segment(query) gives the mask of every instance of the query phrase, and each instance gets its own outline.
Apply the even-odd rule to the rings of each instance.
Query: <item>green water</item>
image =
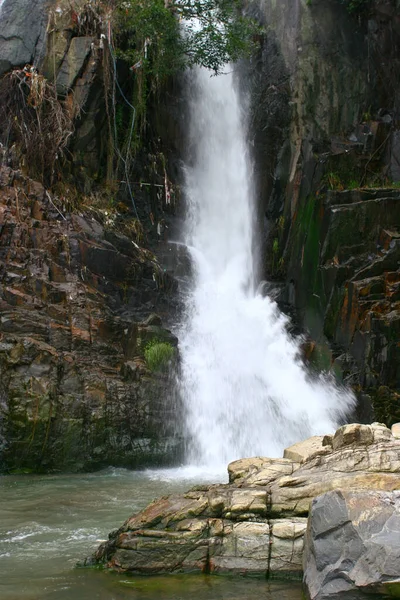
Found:
[[[301,600],[301,586],[237,578],[233,579],[203,576],[133,577],[122,576],[96,570],[75,568],[76,562],[91,553],[113,528],[119,527],[126,518],[140,509],[157,496],[183,491],[200,482],[210,480],[208,475],[184,473],[176,471],[140,473],[117,469],[110,469],[96,474],[47,476],[0,476],[0,600],[173,600]]]

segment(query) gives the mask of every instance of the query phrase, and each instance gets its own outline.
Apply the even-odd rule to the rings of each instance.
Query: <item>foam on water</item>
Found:
[[[228,481],[228,476],[226,464],[219,464],[217,463],[213,465],[186,465],[174,468],[167,468],[144,471],[144,475],[152,481],[171,482],[179,482],[183,483],[187,481],[189,486],[196,482],[203,483],[223,483]]]
[[[181,387],[187,413],[187,430],[191,441],[187,462],[198,465],[221,465],[240,457],[257,455],[280,456],[283,448],[308,436],[332,431],[339,420],[354,404],[353,395],[321,379],[312,382],[299,358],[299,343],[287,333],[287,321],[272,300],[259,294],[253,253],[254,243],[254,199],[251,168],[246,145],[246,133],[239,99],[232,74],[212,78],[206,70],[196,70],[188,86],[190,107],[189,144],[191,152],[185,168],[185,194],[188,207],[184,239],[192,259],[194,271],[193,283],[186,300],[186,317],[179,332],[182,367]]]

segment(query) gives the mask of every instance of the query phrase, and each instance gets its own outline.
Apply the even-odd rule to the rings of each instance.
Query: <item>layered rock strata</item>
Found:
[[[173,282],[162,270],[153,254],[135,242],[137,221],[128,214],[120,214],[106,203],[97,205],[94,200],[72,213],[67,211],[63,200],[46,192],[42,185],[7,167],[0,169],[0,471],[21,470],[87,470],[110,465],[132,467],[173,462],[178,459],[180,439],[175,435],[179,408],[174,395],[173,364],[153,371],[145,360],[146,348],[155,343],[163,343],[173,350],[175,366],[177,361],[176,338],[162,326],[161,318],[151,313],[164,313],[167,306],[165,297]]]
[[[399,67],[399,5],[393,0],[376,0],[369,2],[340,2],[329,0],[265,0],[251,5],[268,28],[259,60],[252,63],[254,140],[262,209],[260,228],[265,230],[267,277],[280,283],[282,307],[295,314],[301,328],[308,331],[314,343],[308,358],[317,369],[331,370],[352,385],[360,398],[358,418],[367,422],[376,419],[390,425],[400,419],[399,398],[399,362],[397,341],[400,309],[398,294],[399,182],[399,96],[397,86]]]
[[[380,490],[391,491],[400,489],[400,442],[385,426],[378,424],[366,426],[355,424],[341,427],[333,436],[312,438],[285,451],[285,458],[278,459],[264,458],[243,459],[229,465],[229,484],[196,487],[183,495],[165,497],[152,503],[143,511],[127,520],[119,530],[110,534],[109,541],[101,546],[93,559],[113,570],[136,573],[153,573],[199,571],[217,573],[227,572],[282,577],[301,577],[303,546],[310,503],[317,496],[336,489],[357,490]]]

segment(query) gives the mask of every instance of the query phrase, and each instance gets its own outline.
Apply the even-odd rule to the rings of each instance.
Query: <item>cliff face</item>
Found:
[[[162,325],[177,314],[175,274],[188,274],[186,258],[175,255],[157,231],[173,225],[180,206],[169,181],[177,178],[180,146],[182,102],[172,86],[149,106],[144,147],[137,153],[133,194],[127,194],[126,181],[112,181],[114,124],[122,130],[130,121],[122,108],[110,131],[110,69],[120,69],[119,78],[132,94],[132,73],[124,73],[107,50],[108,14],[99,21],[94,2],[32,1],[29,15],[20,0],[3,0],[0,27],[0,73],[4,76],[0,93],[10,93],[4,82],[24,91],[26,103],[18,106],[19,114],[29,119],[43,89],[47,105],[69,126],[62,153],[52,144],[56,133],[51,126],[37,138],[48,150],[46,162],[37,165],[37,173],[48,189],[26,174],[40,152],[34,143],[21,153],[18,144],[7,146],[12,119],[0,127],[5,147],[0,176],[0,451],[0,469],[89,469],[109,464],[132,466],[173,461],[182,450],[178,424],[183,419],[173,383],[178,363],[176,340]],[[260,202],[258,224],[265,246],[260,254],[262,271],[280,287],[280,304],[295,314],[301,327],[311,334],[306,356],[319,368],[330,368],[360,394],[360,419],[369,420],[374,406],[376,418],[389,424],[400,419],[399,327],[400,177],[399,114],[400,16],[395,0],[371,1],[368,15],[350,15],[341,2],[334,0],[264,0],[248,3],[248,8],[267,28],[260,53],[243,70],[251,93],[250,122]],[[172,349],[173,360],[152,371],[145,351],[163,342]]]
[[[0,387],[1,465],[3,469],[62,470],[92,469],[108,465],[137,467],[152,464],[167,464],[178,460],[180,439],[176,436],[180,409],[174,393],[173,364],[177,362],[176,338],[162,326],[160,317],[153,315],[140,322],[140,316],[162,309],[164,294],[171,292],[169,279],[161,270],[155,255],[137,245],[131,217],[110,214],[108,207],[83,207],[79,214],[63,213],[58,199],[45,192],[41,185],[6,167],[0,169],[0,238],[1,276],[0,295]],[[159,347],[170,349],[166,362],[152,360],[148,352]]]
[[[300,324],[317,343],[309,344],[308,357],[320,367],[331,368],[360,393],[360,418],[371,419],[371,399],[377,418],[390,424],[399,417],[398,395],[400,382],[398,336],[400,309],[398,290],[400,281],[399,256],[400,197],[398,187],[399,90],[397,85],[399,68],[399,10],[393,1],[370,2],[368,14],[350,14],[342,4],[333,0],[289,1],[264,0],[258,8],[268,30],[263,50],[250,72],[253,90],[253,131],[266,245],[264,268],[270,278],[283,283],[280,302],[294,312]]]
[[[179,432],[181,410],[174,385],[179,362],[176,338],[162,325],[176,313],[176,283],[170,273],[175,265],[173,254],[157,233],[157,224],[175,210],[162,136],[165,131],[155,123],[148,135],[145,167],[139,152],[138,181],[146,180],[146,187],[137,186],[126,202],[126,184],[108,181],[110,162],[109,101],[110,55],[106,40],[107,19],[99,22],[95,2],[32,2],[28,14],[24,2],[5,0],[1,8],[0,43],[3,109],[14,100],[16,116],[36,138],[14,129],[15,143],[8,143],[13,120],[3,121],[1,132],[4,142],[0,166],[0,471],[31,470],[35,471],[86,470],[109,465],[132,467],[168,464],[178,461],[182,448]],[[60,150],[53,145],[59,121],[68,127],[66,144]],[[33,171],[45,186],[27,175]],[[41,162],[36,159],[43,154],[46,158]]]

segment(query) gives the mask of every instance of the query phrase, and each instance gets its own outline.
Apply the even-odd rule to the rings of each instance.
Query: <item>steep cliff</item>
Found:
[[[108,464],[137,465],[174,461],[182,449],[179,428],[181,409],[173,387],[178,361],[175,338],[160,323],[170,323],[179,311],[176,276],[188,274],[187,260],[165,243],[165,232],[173,233],[182,213],[177,186],[184,108],[177,81],[169,81],[160,93],[149,95],[133,164],[126,165],[136,113],[130,102],[146,84],[139,70],[118,60],[110,43],[112,22],[105,2],[32,1],[29,14],[21,0],[3,0],[0,27],[0,98],[2,150],[0,188],[1,315],[0,328],[0,469],[88,469]],[[395,0],[373,0],[359,4],[360,11],[348,11],[355,4],[338,0],[264,0],[246,3],[248,11],[265,25],[259,53],[241,67],[244,86],[251,91],[249,119],[259,195],[259,228],[264,245],[260,255],[261,272],[278,284],[280,305],[294,314],[301,329],[309,333],[306,355],[316,368],[331,369],[360,394],[359,420],[370,420],[374,408],[376,417],[388,424],[400,419],[399,327],[400,153],[398,76],[400,63],[400,14]],[[166,362],[156,373],[146,357],[153,347],[164,344]]]
[[[263,50],[251,68],[253,133],[260,194],[265,246],[263,267],[268,277],[284,284],[280,296],[281,304],[294,312],[302,328],[308,331],[314,342],[308,345],[308,358],[320,368],[330,368],[360,393],[360,418],[371,419],[371,401],[376,417],[390,424],[398,419],[400,406],[398,399],[400,380],[398,339],[399,317],[399,246],[400,206],[398,156],[399,95],[398,91],[400,12],[395,1],[364,2],[354,11],[354,3],[327,0],[265,1],[251,7],[262,18],[267,30]]]
[[[126,95],[135,94],[136,78],[129,72],[116,91],[115,70],[122,69],[108,44],[111,22],[102,2],[32,2],[28,13],[24,2],[5,0],[1,8],[0,39],[1,107],[0,230],[0,471],[21,471],[87,470],[109,465],[136,467],[176,463],[183,448],[179,430],[181,408],[175,390],[175,374],[179,366],[176,338],[162,325],[171,322],[177,310],[174,252],[166,245],[163,232],[175,208],[176,197],[169,177],[168,155],[174,142],[166,124],[174,122],[165,109],[167,96],[170,112],[174,106],[172,94],[166,91],[161,102],[153,99],[153,114],[149,116],[133,170],[119,167],[127,158],[125,128],[136,115]],[[128,174],[136,183],[127,184]]]

